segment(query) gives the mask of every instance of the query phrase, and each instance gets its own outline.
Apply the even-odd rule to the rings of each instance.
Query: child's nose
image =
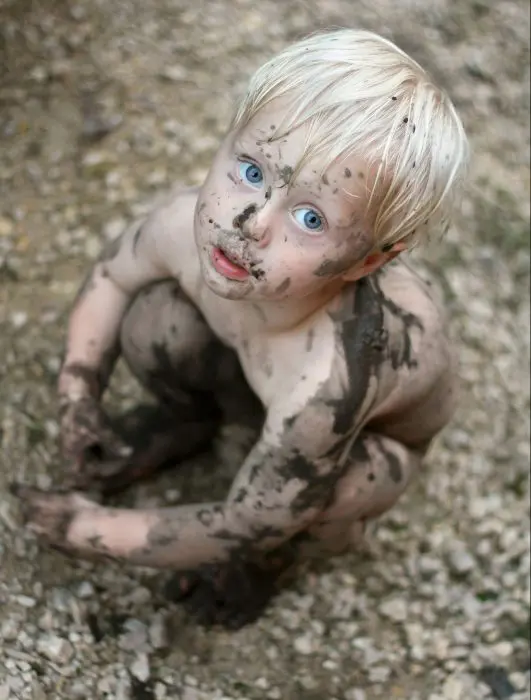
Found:
[[[258,243],[260,247],[266,246],[269,238],[269,231],[268,214],[265,206],[258,208],[254,205],[252,205],[234,219],[233,226],[241,230],[243,234]]]

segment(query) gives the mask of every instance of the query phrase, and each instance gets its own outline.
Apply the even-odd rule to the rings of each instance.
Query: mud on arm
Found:
[[[326,506],[341,472],[334,448],[338,440],[322,421],[314,423],[322,413],[311,405],[294,419],[283,420],[267,421],[261,437],[245,459],[224,502],[188,505],[173,508],[133,510],[102,507],[74,493],[64,494],[45,493],[25,488],[17,492],[22,498],[29,527],[51,544],[83,558],[115,557],[133,564],[180,570],[187,570],[237,559],[252,559],[253,555],[272,550],[308,526]]]
[[[168,275],[168,270],[157,254],[156,232],[152,218],[134,221],[120,236],[106,247],[77,295],[68,323],[66,350],[59,378],[59,396],[68,402],[89,396],[99,398],[104,389],[117,354],[117,342],[121,319],[133,295],[145,284]]]

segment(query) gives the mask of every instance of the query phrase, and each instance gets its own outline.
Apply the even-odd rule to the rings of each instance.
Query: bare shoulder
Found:
[[[388,308],[392,302],[406,310],[426,318],[425,320],[444,324],[446,315],[441,291],[435,281],[420,274],[411,263],[402,260],[398,260],[388,266],[375,279],[381,293],[383,302]]]
[[[111,278],[125,291],[132,293],[146,284],[162,279],[172,277],[180,280],[185,269],[193,275],[195,251],[193,231],[193,220],[198,191],[194,189],[184,190],[175,188],[153,202],[148,214],[137,218],[130,223],[119,237],[112,242],[102,256],[103,274]]]
[[[335,345],[336,352],[329,385],[336,387],[335,424],[338,431],[347,431],[353,415],[357,414],[357,424],[371,425],[386,433],[391,430],[395,438],[417,442],[428,439],[445,424],[452,409],[454,359],[447,332],[444,307],[434,287],[405,263],[396,263],[347,287],[329,313],[334,323]]]
[[[168,192],[161,196],[154,204],[142,227],[139,242],[139,251],[145,250],[146,255],[155,255],[167,268],[169,275],[179,280],[185,286],[194,284],[199,269],[196,261],[197,257],[193,229],[195,210],[199,189],[195,187],[191,188],[175,187]]]
[[[177,257],[177,251],[181,252],[181,244],[189,247],[193,242],[193,225],[199,187],[188,188],[176,187],[160,197],[155,203],[146,221],[146,230],[156,236],[160,246],[169,246],[161,251],[167,259],[173,262],[173,258]]]
[[[330,310],[330,314],[335,323],[336,334],[342,341],[345,351],[359,353],[363,347],[371,347],[374,362],[387,356],[396,370],[401,365],[414,366],[426,340],[434,341],[436,337],[442,341],[446,334],[446,315],[441,294],[432,282],[420,276],[410,265],[403,262],[395,262],[384,269],[349,286],[345,287],[335,309]]]

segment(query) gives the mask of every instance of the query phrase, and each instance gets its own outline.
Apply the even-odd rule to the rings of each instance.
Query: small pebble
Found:
[[[89,581],[82,581],[77,588],[77,594],[78,598],[82,599],[86,599],[90,598],[94,596],[95,592],[93,584]]]
[[[24,595],[20,595],[15,598],[17,603],[21,606],[25,608],[34,608],[37,604],[37,600],[32,597]]]
[[[476,561],[466,549],[465,547],[459,547],[452,550],[449,555],[449,564],[451,569],[454,574],[461,576],[468,574],[477,567]]]
[[[405,600],[401,598],[394,598],[384,602],[379,606],[379,610],[382,615],[396,622],[402,622],[406,620],[408,616],[408,608]]]
[[[308,634],[304,634],[295,638],[293,645],[296,652],[303,655],[308,655],[314,652],[314,645],[312,639]]]
[[[124,633],[120,636],[119,643],[121,648],[127,651],[145,651],[148,637],[148,631],[146,625],[141,621],[134,619],[129,619],[124,624]]]
[[[168,646],[169,641],[165,616],[159,613],[154,616],[149,628],[149,641],[154,649],[162,649]]]
[[[463,683],[458,678],[450,676],[445,682],[442,689],[444,700],[465,700],[464,694],[465,690]]]
[[[133,676],[144,684],[150,677],[150,666],[148,656],[144,653],[140,653],[136,658],[130,667],[130,671]]]
[[[161,73],[161,77],[171,82],[179,82],[185,80],[188,76],[188,72],[184,66],[178,65],[171,65],[164,68]]]
[[[345,691],[345,700],[366,700],[366,695],[365,691],[360,688],[353,688]]]
[[[73,657],[74,650],[70,642],[54,634],[48,634],[41,637],[37,640],[37,651],[48,658],[51,661],[62,664],[66,664]]]

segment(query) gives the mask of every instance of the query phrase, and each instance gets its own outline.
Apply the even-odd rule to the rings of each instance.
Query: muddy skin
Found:
[[[15,483],[10,485],[10,493],[19,499],[23,505],[21,513],[24,521],[33,521],[38,510],[38,518],[42,525],[47,528],[52,540],[60,542],[72,522],[73,512],[65,510],[57,514],[58,509],[53,499],[46,498],[51,516],[48,523],[46,520],[46,510],[43,512],[35,498],[37,490]]]
[[[234,218],[232,224],[234,228],[242,230],[246,222],[257,210],[256,204],[252,204],[247,207],[239,214]]]
[[[386,449],[383,441],[379,439],[378,445],[381,452],[387,461],[389,469],[388,471],[389,475],[393,482],[397,484],[400,483],[403,477],[400,461],[396,455],[390,451]]]
[[[117,459],[104,458],[106,453],[96,456],[87,464],[77,480],[73,480],[72,487],[81,490],[89,488],[107,496],[116,494],[126,489],[135,483],[148,479],[161,470],[175,467],[175,465],[209,449],[218,432],[221,422],[221,410],[215,405],[210,404],[195,418],[189,407],[183,408],[179,417],[179,410],[174,406],[170,409],[162,405],[153,407],[148,405],[136,407],[130,413],[110,421],[113,431],[131,451],[130,455]]]
[[[130,370],[169,413],[156,427],[145,418],[130,429],[131,442],[135,432],[147,436],[122,463],[100,460],[99,472],[91,467],[84,472],[102,494],[145,476],[165,456],[174,460],[210,439],[218,424],[219,400],[224,391],[235,393],[234,376],[224,362],[230,356],[248,379],[265,412],[258,438],[240,465],[235,465],[236,476],[225,498],[218,502],[180,505],[173,508],[128,510],[101,506],[75,494],[19,491],[28,525],[44,542],[84,558],[115,557],[126,563],[184,573],[196,583],[184,587],[198,614],[230,627],[255,618],[272,596],[287,562],[273,564],[284,550],[305,557],[313,547],[320,552],[346,551],[366,520],[390,508],[419,468],[418,454],[405,446],[413,425],[416,432],[411,444],[430,439],[440,428],[449,412],[440,371],[448,355],[437,314],[420,285],[401,268],[385,274],[374,274],[342,289],[330,305],[290,320],[287,331],[277,332],[266,315],[256,333],[257,313],[252,303],[236,304],[207,288],[197,252],[216,244],[248,265],[256,277],[264,276],[262,253],[240,229],[213,231],[207,213],[227,225],[249,207],[243,195],[239,207],[230,201],[220,204],[227,166],[220,160],[218,184],[207,184],[201,196],[208,202],[196,218],[197,194],[177,195],[145,222],[134,256],[133,243],[139,227],[131,226],[118,245],[118,252],[105,263],[106,281],[95,266],[94,284],[78,307],[69,356],[72,364],[86,365],[79,358],[93,358],[95,346],[113,343],[118,332],[120,351]],[[73,421],[91,438],[106,436],[106,426],[115,435],[114,423],[105,425],[97,409]],[[104,320],[98,337],[84,331],[101,308]],[[403,427],[393,424],[393,437],[388,436],[385,411],[405,417]],[[377,436],[365,434],[374,415],[380,420]],[[102,347],[96,362],[106,366],[108,348]],[[276,288],[287,284],[288,273],[276,278]],[[428,342],[423,344],[425,320],[430,322]],[[429,410],[415,408],[427,394]],[[287,167],[282,170],[286,183],[294,173]],[[290,266],[290,287],[296,283]],[[237,220],[241,226],[252,212]],[[287,194],[278,190],[279,201]]]
[[[308,353],[312,351],[315,335],[315,331],[311,328],[308,332],[306,340],[306,344],[305,348]]]
[[[102,262],[110,261],[114,259],[120,251],[122,245],[122,241],[121,236],[119,236],[113,240],[105,247],[100,256],[99,261]]]
[[[281,294],[287,291],[291,283],[291,281],[289,277],[288,277],[279,285],[275,291],[276,293]]]
[[[62,366],[62,372],[66,373],[74,377],[78,377],[84,381],[89,389],[90,395],[95,397],[99,395],[101,383],[98,371],[88,367],[78,364],[72,364],[67,366]]]
[[[222,526],[224,504],[199,507],[195,516],[202,527],[210,530],[222,547],[227,549],[226,561],[202,564],[192,571],[182,571],[174,576],[166,588],[167,596],[185,606],[190,615],[203,625],[220,625],[230,629],[237,629],[257,619],[299,564],[314,556],[320,557],[345,552],[349,546],[348,537],[342,537],[334,524],[336,501],[342,513],[341,493],[359,493],[363,504],[363,478],[376,496],[379,490],[384,498],[377,496],[369,510],[359,510],[359,530],[363,531],[365,519],[387,508],[403,491],[415,468],[403,446],[396,454],[403,477],[400,486],[389,474],[389,465],[386,455],[395,449],[393,440],[382,446],[382,437],[368,434],[360,437],[349,451],[349,461],[334,474],[317,475],[317,467],[300,454],[293,454],[291,461],[277,463],[276,473],[280,482],[297,478],[307,484],[291,507],[294,514],[320,502],[322,515],[311,524],[279,546],[266,545],[282,537],[283,529],[267,523],[267,504],[263,503],[264,513],[263,524],[244,535]],[[36,531],[42,533],[53,547],[65,553],[76,554],[76,547],[66,536],[80,508],[93,508],[96,513],[99,507],[75,495],[47,494],[31,489],[17,491],[25,504],[25,518],[31,521]],[[145,554],[153,561],[157,550],[162,551],[179,543],[183,530],[178,521],[167,516],[150,529]],[[115,550],[107,544],[105,532],[90,535],[84,556],[117,559]],[[257,462],[255,473],[248,478],[258,490],[257,508],[262,496],[266,502],[269,495],[255,483],[261,479],[260,466]],[[239,488],[234,498],[240,503],[249,498],[250,488]],[[121,516],[118,509],[113,516],[117,524]],[[256,545],[264,542],[265,549],[260,552]],[[359,485],[355,488],[346,484],[348,480]]]
[[[204,566],[197,570],[176,574],[166,584],[164,590],[166,598],[172,602],[181,604],[189,615],[200,625],[208,628],[218,626],[235,631],[253,623],[261,617],[285,582],[294,564],[294,547],[288,546],[269,554],[268,560],[259,564],[236,558],[228,564]]]
[[[322,262],[313,272],[316,277],[325,278],[327,277],[332,278],[340,275],[347,271],[364,258],[370,250],[371,244],[368,236],[359,217],[355,216],[343,227],[339,229],[343,235],[343,239],[339,241],[336,247],[338,250],[338,258],[332,259],[324,259]],[[341,249],[345,244],[348,252],[341,253]]]
[[[411,333],[415,328],[419,333],[424,333],[424,327],[422,321],[415,315],[401,308],[394,302],[385,295],[382,291],[380,282],[381,274],[378,273],[372,276],[377,298],[377,303],[394,317],[399,320],[402,328],[402,342],[400,345],[394,344],[390,349],[390,358],[393,369],[397,369],[405,364],[409,368],[413,368],[417,366],[417,361],[413,356],[411,338]]]
[[[129,453],[128,445],[115,431],[97,400],[92,398],[85,398],[68,404],[63,408],[61,417],[62,451],[68,470],[64,477],[70,488],[79,487],[91,481],[90,475],[96,465],[103,463],[108,463],[112,464],[123,461],[125,455]]]
[[[279,179],[283,182],[283,186],[289,186],[294,172],[291,166],[287,165],[280,169],[278,175],[279,175]]]
[[[387,331],[384,326],[384,317],[372,276],[359,281],[354,292],[351,310],[348,309],[348,301],[342,312],[334,317],[338,327],[336,331],[338,342],[342,344],[349,380],[349,393],[340,400],[331,400],[328,405],[334,410],[334,433],[345,436],[352,424],[352,417],[358,410],[367,394],[371,377],[376,377],[381,366],[385,360],[388,338]]]
[[[260,280],[264,278],[265,276],[265,271],[261,268],[258,267],[257,264],[251,264],[250,269],[251,274],[255,279]]]
[[[314,272],[317,277],[330,277],[337,276],[347,271],[352,265],[352,261],[342,258],[337,260],[324,260]]]

